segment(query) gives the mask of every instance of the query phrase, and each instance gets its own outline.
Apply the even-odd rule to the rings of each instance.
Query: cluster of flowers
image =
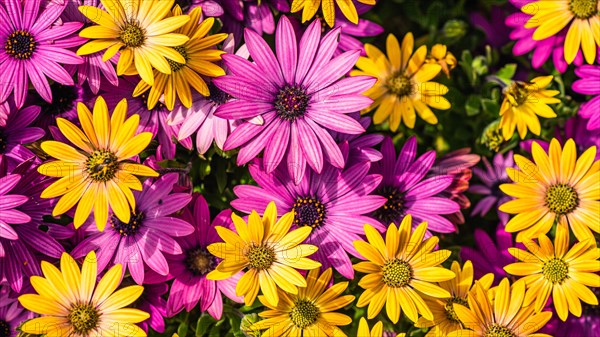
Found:
[[[532,52],[531,67],[541,68],[552,54],[558,75],[575,63],[577,79],[570,89],[585,98],[551,141],[526,139],[529,134],[542,135],[540,118],[559,118],[553,106],[564,104],[564,86],[554,91],[555,75],[544,75],[521,81],[490,78],[502,84],[501,102],[483,140],[494,158],[483,158],[464,147],[438,157],[434,149],[418,155],[417,136],[407,136],[413,128],[438,126],[438,111],[453,112],[447,81],[458,62],[445,44],[420,45],[410,32],[400,39],[390,33],[385,39],[386,53],[363,39],[383,34],[383,26],[359,17],[378,5],[375,0],[242,0],[0,0],[0,136],[0,336],[138,336],[171,334],[168,317],[185,316],[177,331],[181,337],[192,334],[187,321],[192,310],[201,313],[194,335],[204,335],[203,317],[239,316],[230,329],[248,336],[401,336],[410,331],[433,337],[455,336],[594,336],[599,325],[597,290],[599,286],[600,178],[600,4],[597,0],[510,1],[518,10],[503,8],[516,56]],[[203,183],[190,175],[193,161],[215,154],[247,170],[250,179],[239,179],[221,199],[226,207],[208,204]],[[498,217],[496,244],[482,228],[473,232],[478,248],[452,246],[474,195],[482,195],[468,217]],[[493,39],[495,26],[480,15],[472,18],[498,47],[507,43]],[[481,184],[469,184],[473,173]]]

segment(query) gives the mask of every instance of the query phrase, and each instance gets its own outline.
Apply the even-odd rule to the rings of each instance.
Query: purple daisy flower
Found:
[[[572,86],[572,89],[576,92],[581,94],[594,96],[591,100],[581,105],[578,114],[582,117],[588,120],[587,127],[589,131],[600,129],[600,66],[596,65],[584,65],[575,69],[575,73],[580,79],[575,81]]]
[[[473,12],[469,14],[470,22],[476,27],[484,32],[486,37],[485,42],[494,48],[500,48],[510,41],[509,36],[510,30],[505,23],[505,18],[506,18],[511,6],[492,6],[489,19],[479,12]]]
[[[496,208],[500,223],[505,225],[508,221],[510,216],[506,213],[499,210],[498,206],[512,199],[511,197],[503,193],[498,187],[502,184],[511,182],[506,171],[508,167],[514,167],[513,152],[509,151],[505,156],[500,153],[496,154],[493,159],[493,164],[490,164],[487,158],[483,157],[483,161],[485,169],[478,168],[474,168],[474,173],[483,184],[472,185],[469,189],[471,193],[483,195],[483,197],[472,210],[471,216],[478,215],[482,217],[486,215],[492,208]]]
[[[342,78],[354,65],[361,54],[357,51],[346,52],[337,57],[332,57],[337,47],[340,29],[334,29],[321,38],[319,20],[315,20],[307,29],[298,45],[293,28],[288,18],[284,16],[279,21],[275,39],[277,58],[266,42],[252,30],[246,28],[245,39],[254,63],[235,55],[223,55],[224,62],[233,74],[215,78],[212,83],[236,99],[218,107],[215,116],[236,120],[255,119],[251,121],[245,121],[235,129],[224,144],[224,149],[229,150],[240,147],[237,159],[238,166],[247,163],[264,150],[264,161],[268,173],[275,170],[287,154],[286,166],[294,182],[299,184],[305,172],[306,164],[320,174],[326,161],[338,168],[343,168],[345,163],[341,151],[327,130],[350,134],[359,134],[365,131],[363,126],[347,114],[358,111],[369,106],[373,100],[361,94],[375,83],[375,78],[361,76]]]
[[[183,254],[166,256],[170,266],[170,273],[174,278],[166,305],[168,317],[172,317],[184,309],[189,312],[200,302],[200,312],[207,312],[217,320],[222,318],[223,304],[223,294],[237,303],[243,303],[243,298],[235,294],[236,285],[243,274],[242,272],[227,279],[218,281],[208,280],[205,276],[218,265],[219,259],[210,254],[206,248],[209,244],[222,241],[216,232],[215,225],[233,229],[231,217],[231,210],[225,210],[219,213],[211,223],[211,219],[208,205],[205,199],[200,195],[196,193],[192,196],[195,200],[183,210],[181,217],[193,225],[195,232],[189,236],[176,238],[183,250]]]
[[[41,109],[40,113],[34,124],[39,127],[45,130],[52,125],[56,125],[56,118],[63,118],[78,124],[77,103],[87,103],[94,100],[94,96],[89,89],[85,89],[80,85],[76,84],[72,86],[66,86],[55,82],[50,85],[53,98],[52,102],[47,102],[36,94],[31,95],[28,99],[28,105],[38,105]]]
[[[177,125],[181,124],[177,137],[180,141],[189,138],[192,134],[196,133],[196,146],[198,153],[203,154],[207,152],[214,142],[221,151],[227,138],[238,122],[214,116],[214,113],[219,106],[231,100],[231,96],[227,94],[217,87],[210,81],[208,85],[210,93],[210,97],[205,97],[194,92],[192,105],[189,109],[180,104],[171,112],[168,118],[169,125]],[[232,34],[223,42],[223,50],[228,54],[234,54],[235,41]],[[242,45],[235,54],[246,59],[250,56],[245,45]],[[232,73],[223,65],[223,68],[227,75]]]
[[[6,102],[0,105],[0,110],[6,111],[8,116],[5,121],[0,121],[0,156],[5,158],[8,171],[12,171],[19,164],[28,159],[35,156],[33,152],[24,146],[37,140],[43,137],[45,133],[43,129],[35,127],[30,127],[30,124],[37,118],[40,113],[40,106],[30,106],[20,110],[15,109],[11,102]]]
[[[294,223],[296,227],[311,226],[313,230],[305,243],[316,245],[319,249],[312,257],[322,263],[322,268],[326,269],[332,266],[343,276],[350,279],[354,278],[354,271],[348,253],[360,257],[353,245],[354,240],[360,240],[364,232],[364,224],[369,223],[382,232],[386,226],[368,215],[386,203],[386,198],[371,194],[383,179],[380,174],[368,174],[371,162],[360,162],[342,171],[329,165],[325,166],[320,175],[308,170],[298,185],[291,183],[291,177],[284,167],[268,173],[263,160],[257,159],[249,167],[250,173],[259,186],[241,185],[233,187],[237,198],[231,202],[232,207],[249,214],[254,209],[262,215],[270,201],[275,202],[279,216],[293,211],[295,215]]]
[[[600,306],[596,305],[590,305],[582,301],[582,314],[579,318],[571,314],[564,323],[554,312],[552,319],[538,332],[548,334],[557,337],[596,337],[599,335],[598,330],[600,327]],[[589,288],[597,297],[600,297],[600,291],[596,288]],[[554,308],[546,304],[547,308],[551,309],[555,312]]]
[[[222,0],[212,1],[214,0],[175,0],[175,4],[180,6],[184,14],[188,13],[194,8],[199,6],[202,7],[202,15],[210,17],[216,17],[220,16],[224,14],[224,10],[219,2]]]
[[[379,162],[374,163],[370,172],[380,174],[384,177],[374,193],[385,197],[387,201],[384,205],[373,212],[373,216],[378,219],[387,226],[391,223],[399,224],[406,214],[411,214],[414,220],[412,224],[417,225],[424,221],[428,222],[428,235],[430,235],[429,230],[441,233],[450,233],[456,231],[455,225],[442,215],[452,214],[460,210],[459,204],[452,200],[436,195],[447,189],[453,182],[453,176],[445,174],[435,175],[425,178],[430,171],[435,161],[436,152],[432,149],[416,159],[416,138],[413,136],[408,139],[397,157],[392,138],[386,137],[383,141],[381,149],[384,158]]]
[[[249,28],[261,36],[263,33],[271,35],[275,30],[275,21],[272,8],[282,13],[287,13],[291,10],[287,0],[221,0],[221,4],[224,10],[223,14],[220,18],[223,23],[222,31],[233,34],[237,43],[241,43],[243,35],[244,28]]]
[[[46,76],[57,82],[66,85],[74,85],[73,79],[60,64],[79,64],[84,61],[73,52],[65,48],[77,46],[79,42],[74,40],[69,43],[63,40],[83,26],[81,22],[68,22],[58,26],[53,25],[63,11],[67,3],[66,1],[49,1],[45,4],[45,8],[41,8],[42,0],[5,0],[0,3],[0,45],[5,46],[0,52],[0,66],[5,72],[5,78],[0,83],[0,102],[5,102],[13,91],[15,105],[19,108],[23,107],[27,94],[28,84],[31,83],[40,96],[48,102],[52,102],[52,94]]]
[[[137,207],[133,212],[129,223],[122,223],[114,214],[110,218],[110,228],[101,232],[97,230],[96,225],[92,220],[83,225],[83,230],[87,237],[75,247],[71,255],[75,258],[85,257],[92,250],[96,251],[98,262],[98,269],[102,270],[110,264],[122,264],[124,274],[127,269],[137,284],[142,284],[144,280],[144,265],[148,266],[152,270],[161,275],[168,275],[170,266],[162,253],[182,254],[182,250],[179,244],[172,238],[191,234],[195,229],[187,222],[169,215],[180,210],[190,202],[191,196],[185,193],[171,193],[172,189],[178,178],[177,174],[171,173],[158,178],[154,183],[150,178],[144,182],[142,191],[133,191]]]
[[[18,334],[17,329],[20,325],[23,322],[34,317],[34,313],[24,309],[17,300],[18,294],[13,294],[10,288],[3,284],[0,288],[0,336],[7,337],[16,337]]]

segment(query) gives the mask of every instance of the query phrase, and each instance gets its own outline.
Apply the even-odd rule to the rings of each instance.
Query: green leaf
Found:
[[[198,319],[196,327],[196,336],[199,337],[204,336],[208,333],[210,326],[216,321],[213,317],[208,314],[204,314]]]
[[[465,103],[465,108],[468,116],[474,116],[480,113],[481,109],[481,102],[480,104],[481,99],[480,97],[475,95],[471,95],[467,100],[466,105]]]
[[[510,83],[516,71],[517,67],[517,65],[513,63],[506,65],[499,70],[496,74],[496,76],[503,80],[507,83]]]
[[[186,337],[187,335],[188,330],[188,326],[187,322],[182,322],[179,326],[177,330],[177,335],[178,333],[179,337]]]
[[[485,113],[488,114],[494,115],[498,115],[500,107],[496,100],[489,99],[483,98],[485,99],[481,99],[481,106],[482,106]]]

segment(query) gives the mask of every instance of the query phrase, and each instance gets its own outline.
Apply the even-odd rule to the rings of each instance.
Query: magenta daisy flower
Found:
[[[114,86],[118,86],[118,78],[113,63],[110,61],[104,62],[102,59],[103,51],[89,55],[81,56],[83,62],[77,65],[66,65],[65,68],[71,74],[77,72],[77,78],[79,85],[83,85],[87,81],[89,87],[95,95],[99,92],[102,78]],[[66,22],[79,22],[85,25],[89,25],[93,23],[79,11],[78,7],[83,5],[103,8],[100,3],[100,0],[69,0],[60,18]],[[77,46],[84,44],[87,40],[78,36],[74,39],[79,39]]]
[[[11,102],[7,102],[0,104],[0,109],[8,112],[7,120],[0,120],[0,156],[6,160],[8,171],[12,171],[17,165],[30,158],[35,156],[33,152],[24,146],[25,145],[36,141],[43,137],[45,133],[43,129],[35,127],[30,127],[31,123],[37,118],[40,113],[40,106],[30,106],[20,110],[14,108]]]
[[[144,280],[144,266],[161,275],[168,275],[169,267],[163,253],[182,254],[182,248],[173,238],[193,233],[194,229],[188,222],[171,216],[187,205],[191,199],[191,195],[184,193],[171,193],[172,189],[178,178],[177,174],[171,173],[158,178],[154,183],[150,178],[144,182],[142,191],[133,191],[137,206],[131,215],[130,223],[122,223],[114,214],[110,218],[110,229],[99,232],[94,222],[89,221],[83,225],[87,237],[75,247],[71,255],[75,258],[85,257],[90,251],[95,250],[98,261],[98,269],[102,270],[110,264],[122,264],[124,274],[127,269],[137,284],[142,284]]]
[[[494,156],[492,164],[483,156],[484,169],[478,168],[474,168],[475,176],[480,180],[482,184],[477,184],[470,187],[469,192],[484,196],[476,205],[471,212],[471,216],[479,215],[483,217],[493,208],[497,209],[498,216],[501,224],[505,225],[508,221],[510,216],[506,213],[499,210],[498,206],[512,199],[511,197],[503,193],[498,187],[502,184],[511,182],[506,171],[508,167],[514,167],[513,152],[509,151],[506,155],[499,153]]]
[[[365,131],[362,125],[346,114],[358,111],[369,106],[373,100],[361,94],[375,83],[375,78],[360,76],[343,78],[359,58],[360,51],[346,52],[337,57],[332,57],[338,45],[339,29],[332,30],[321,39],[319,20],[315,20],[308,28],[298,43],[289,19],[283,15],[279,22],[275,39],[277,58],[265,40],[249,28],[245,32],[245,40],[254,63],[235,55],[223,55],[224,62],[233,74],[215,78],[212,83],[236,99],[218,107],[214,115],[232,120],[253,119],[244,122],[235,129],[225,143],[224,149],[229,150],[240,147],[237,159],[238,166],[247,163],[263,151],[267,172],[273,172],[284,160],[293,182],[300,183],[307,165],[320,174],[326,161],[338,168],[343,168],[345,163],[341,152],[328,130],[349,134],[359,134]]]
[[[459,211],[460,207],[458,203],[450,199],[437,196],[437,194],[447,189],[453,183],[453,176],[444,174],[435,174],[425,178],[430,171],[435,161],[436,153],[433,149],[416,158],[416,138],[413,136],[408,139],[397,157],[392,138],[386,137],[383,141],[381,149],[384,158],[379,162],[374,163],[370,172],[380,174],[384,177],[374,193],[386,198],[386,203],[373,212],[373,216],[378,219],[386,226],[392,223],[399,224],[406,214],[411,214],[416,225],[424,221],[428,222],[428,230],[443,233],[456,232],[455,225],[442,215],[452,214]]]
[[[17,300],[18,294],[13,294],[10,289],[4,285],[0,287],[0,336],[5,337],[16,337],[18,334],[17,329],[21,323],[34,317],[34,313],[24,309]]]
[[[273,13],[273,8],[279,12],[284,13],[288,13],[290,9],[288,0],[247,0],[243,1],[235,0],[221,0],[220,3],[224,10],[224,14],[220,18],[223,23],[222,31],[233,34],[237,43],[241,42],[243,36],[244,28],[250,29],[260,35],[265,34],[272,34],[275,30],[275,21]]]
[[[360,257],[353,245],[354,240],[360,240],[364,232],[364,224],[369,223],[382,232],[386,227],[368,214],[383,206],[387,200],[383,197],[371,194],[381,182],[381,175],[368,173],[371,163],[365,161],[357,163],[342,171],[329,165],[325,166],[321,174],[308,170],[298,185],[291,184],[291,178],[285,168],[280,168],[268,174],[263,160],[257,159],[249,167],[250,173],[259,186],[239,185],[233,188],[238,199],[232,200],[231,205],[242,212],[249,213],[255,210],[262,215],[270,201],[275,202],[279,216],[293,211],[295,215],[294,223],[296,227],[311,226],[313,230],[305,242],[319,248],[312,257],[322,263],[322,268],[326,269],[332,266],[343,276],[350,279],[354,278],[354,271],[348,253]]]
[[[63,11],[67,3],[66,1],[48,1],[42,9],[42,0],[5,0],[0,3],[0,43],[3,47],[0,51],[0,66],[3,70],[3,81],[0,81],[0,102],[5,102],[13,91],[15,105],[19,108],[23,107],[27,94],[28,84],[31,83],[35,89],[45,101],[52,102],[52,96],[49,84],[46,76],[55,81],[65,85],[74,85],[71,75],[60,64],[79,64],[83,62],[81,58],[67,48],[76,46],[80,42],[74,41],[67,42],[66,38],[84,25],[79,22],[68,22],[61,25],[53,25]]]
[[[588,120],[587,127],[589,131],[600,129],[600,65],[583,65],[575,69],[576,76],[581,77],[573,83],[572,88],[574,91],[581,94],[593,96],[589,101],[581,105],[578,114],[582,117]],[[595,132],[596,136],[599,133]]]
[[[243,298],[236,295],[235,290],[236,286],[243,272],[225,280],[215,281],[206,279],[206,275],[216,267],[220,261],[207,251],[207,246],[221,240],[216,231],[215,227],[220,226],[233,229],[231,217],[231,210],[224,210],[217,215],[212,222],[207,202],[200,194],[193,194],[195,200],[184,209],[181,217],[193,225],[196,230],[192,235],[176,238],[183,250],[183,254],[166,256],[170,266],[170,273],[174,278],[167,301],[167,315],[172,317],[184,309],[189,312],[200,302],[200,312],[207,312],[216,319],[221,319],[223,308],[223,294],[235,302],[243,303]]]

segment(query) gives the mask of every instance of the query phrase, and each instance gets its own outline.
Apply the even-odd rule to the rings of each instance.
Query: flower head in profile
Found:
[[[170,61],[185,64],[187,60],[173,48],[179,46],[190,40],[187,36],[172,32],[188,22],[191,17],[184,15],[167,17],[176,1],[172,0],[135,0],[109,1],[103,0],[104,9],[91,6],[80,6],[79,9],[83,15],[96,24],[83,29],[79,35],[90,40],[78,49],[77,55],[89,55],[105,50],[101,61],[106,62],[120,51],[120,56],[117,65],[117,75],[130,75],[139,74],[142,79],[150,85],[154,85],[154,77],[152,67],[165,74],[171,74]]]
[[[202,7],[196,7],[189,12],[190,20],[174,32],[190,37],[188,41],[181,45],[173,48],[186,60],[185,64],[170,60],[169,65],[171,69],[170,73],[163,73],[157,70],[154,71],[155,85],[148,84],[142,77],[132,96],[138,96],[149,90],[147,103],[148,109],[154,108],[160,97],[164,94],[164,102],[169,111],[174,109],[176,96],[186,109],[192,106],[192,93],[191,88],[204,96],[210,96],[209,88],[202,77],[215,77],[225,75],[224,70],[214,63],[220,60],[224,51],[215,48],[215,45],[226,39],[227,35],[223,33],[211,35],[209,33],[213,27],[215,19],[211,17],[202,20]],[[175,6],[171,12],[172,17],[179,17],[182,13],[180,6]]]
[[[335,131],[348,134],[359,134],[365,131],[359,122],[347,115],[367,107],[373,101],[361,94],[373,85],[374,79],[365,76],[345,78],[345,74],[352,68],[359,56],[360,51],[352,51],[333,57],[338,44],[339,29],[333,29],[322,38],[318,19],[309,26],[298,43],[294,29],[287,17],[281,16],[275,38],[276,57],[265,40],[252,30],[245,30],[245,41],[254,63],[235,55],[223,55],[224,64],[232,74],[213,79],[214,84],[235,99],[219,106],[214,116],[235,120],[245,120],[232,133],[223,146],[225,151],[241,147],[236,161],[240,165],[245,164],[262,152],[267,166],[267,171],[271,172],[281,164],[286,165],[294,182],[298,183],[304,175],[307,163],[317,173],[321,172],[326,161],[338,168],[343,168],[345,164],[341,151],[328,131]]]
[[[431,81],[442,71],[442,67],[437,61],[434,63],[426,62],[427,46],[420,46],[413,55],[414,39],[412,33],[407,33],[400,45],[396,37],[392,34],[388,35],[386,44],[387,56],[376,47],[370,44],[365,44],[367,56],[359,59],[356,65],[359,69],[352,72],[352,75],[363,75],[376,77],[379,81],[369,90],[364,94],[375,100],[365,111],[375,110],[373,117],[374,124],[381,124],[387,120],[391,131],[397,131],[401,123],[410,128],[414,127],[417,115],[430,124],[437,124],[438,120],[430,107],[446,111],[452,104],[443,96],[449,91],[445,85]]]
[[[260,288],[269,304],[276,306],[280,303],[279,288],[290,294],[299,294],[299,288],[308,286],[306,281],[296,269],[309,270],[318,268],[322,265],[306,257],[318,250],[316,246],[302,243],[311,233],[312,227],[304,227],[290,231],[295,215],[291,212],[285,214],[278,220],[275,203],[271,202],[267,207],[262,218],[254,210],[248,217],[248,223],[233,213],[232,218],[236,232],[221,226],[216,227],[217,233],[225,242],[212,243],[208,247],[209,252],[222,260],[213,271],[207,275],[207,280],[225,280],[245,269],[247,270],[237,283],[236,290],[236,296],[244,296],[245,305],[251,305],[255,300]]]
[[[253,324],[250,328],[254,330],[267,330],[261,336],[320,336],[327,337],[338,336],[343,337],[347,336],[337,327],[352,324],[352,319],[348,316],[334,311],[341,309],[354,301],[355,296],[351,295],[340,296],[348,288],[348,282],[340,282],[330,286],[333,276],[332,270],[328,268],[321,275],[318,268],[311,270],[306,277],[306,287],[299,289],[297,293],[288,293],[278,288],[277,290],[280,300],[278,304],[274,305],[264,296],[258,296],[261,303],[269,309],[258,314],[265,319]]]
[[[358,307],[368,306],[367,314],[369,319],[374,318],[382,309],[385,303],[387,315],[393,323],[397,323],[402,312],[413,322],[417,322],[420,314],[428,320],[434,320],[434,314],[423,299],[423,294],[436,298],[451,298],[451,292],[433,283],[451,280],[456,276],[454,272],[444,268],[440,265],[452,254],[447,250],[441,250],[433,251],[439,242],[438,237],[433,237],[423,240],[427,229],[427,223],[422,223],[412,230],[412,216],[406,215],[399,228],[392,224],[387,229],[385,241],[379,232],[368,224],[364,226],[367,242],[361,240],[353,242],[357,250],[367,261],[353,265],[356,271],[367,274],[357,284],[365,290],[360,297],[357,304]]]
[[[12,92],[15,106],[20,109],[24,104],[27,96],[29,83],[31,83],[36,92],[46,101],[51,102],[53,98],[47,77],[64,85],[74,85],[73,79],[61,64],[81,64],[83,60],[67,48],[76,46],[79,42],[74,42],[68,37],[81,28],[83,24],[79,22],[66,22],[61,25],[54,25],[66,6],[66,2],[54,0],[49,1],[35,0],[27,1],[7,0],[0,2],[0,47],[0,66],[3,70],[3,79],[0,88],[0,102],[6,101]]]
[[[545,334],[536,333],[551,319],[552,313],[548,311],[536,312],[532,306],[523,306],[525,295],[525,282],[517,281],[511,286],[505,277],[494,291],[492,297],[482,284],[476,281],[475,290],[468,294],[468,307],[458,303],[454,304],[454,310],[458,318],[462,323],[464,328],[449,333],[447,337],[459,337],[470,336],[485,337],[489,336],[552,337]]]
[[[31,334],[65,337],[70,336],[85,337],[111,335],[118,337],[133,336],[146,336],[145,332],[135,324],[149,318],[148,313],[136,309],[124,308],[134,302],[143,293],[143,287],[135,285],[117,290],[121,281],[122,270],[120,265],[116,265],[109,270],[97,282],[97,264],[94,252],[90,252],[85,258],[81,269],[73,258],[64,252],[60,261],[60,270],[49,262],[42,260],[42,269],[45,277],[31,276],[31,284],[37,293],[21,295],[18,300],[24,308],[43,316],[25,322],[20,328],[23,332]]]
[[[585,65],[574,70],[579,79],[572,83],[572,89],[576,92],[581,94],[593,96],[590,100],[581,105],[578,111],[578,115],[588,120],[587,125],[587,130],[592,131],[600,129],[600,65]],[[586,136],[590,136],[587,132]]]
[[[600,187],[598,183],[600,167],[600,161],[595,160],[596,152],[595,146],[590,147],[578,159],[575,142],[570,138],[562,148],[557,139],[552,139],[547,154],[537,142],[532,143],[532,153],[534,162],[520,155],[513,156],[519,169],[507,168],[507,173],[513,183],[500,185],[500,189],[506,194],[516,198],[501,205],[498,210],[512,214],[517,214],[506,224],[506,232],[518,232],[516,240],[520,242],[527,238],[535,238],[542,234],[548,233],[552,227],[556,223],[570,226],[578,240],[582,241],[593,237],[592,231],[600,234],[600,226],[597,220],[600,213]]]
[[[339,10],[348,20],[354,24],[357,24],[359,19],[356,6],[353,0],[319,0],[315,1],[303,0],[293,0],[291,6],[291,12],[294,13],[302,11],[302,23],[312,19],[317,13],[320,6],[325,22],[331,27],[333,27],[335,20],[336,10]],[[376,5],[376,0],[356,0],[356,2],[363,4],[372,5]]]
[[[458,63],[456,58],[448,49],[446,45],[440,44],[435,44],[432,48],[429,55],[427,56],[426,63],[435,64],[439,64],[442,68],[442,70],[447,77],[450,78],[450,71],[456,67]]]
[[[538,244],[528,239],[525,243],[528,251],[516,248],[510,248],[509,252],[520,261],[507,265],[504,269],[510,274],[521,276],[527,287],[527,291],[524,301],[524,305],[534,304],[536,312],[542,311],[551,296],[556,311],[561,320],[565,321],[570,313],[577,317],[581,317],[582,311],[581,301],[593,305],[598,305],[598,298],[588,287],[600,287],[600,278],[597,274],[600,270],[600,251],[594,238],[578,242],[569,249],[569,227],[558,225],[553,245],[550,239],[543,233],[538,239]]]
[[[142,185],[136,176],[158,176],[157,172],[143,165],[126,161],[141,152],[150,142],[152,134],[146,132],[135,135],[140,116],[134,115],[126,119],[127,103],[124,99],[117,105],[110,119],[106,103],[100,95],[94,104],[93,115],[83,103],[78,104],[78,114],[82,129],[71,122],[61,118],[57,119],[57,124],[61,132],[75,147],[58,141],[46,141],[41,144],[42,149],[52,157],[57,159],[38,166],[38,172],[44,175],[61,178],[42,191],[41,198],[50,198],[61,197],[53,211],[54,216],[63,214],[78,204],[75,212],[74,223],[76,228],[82,225],[93,209],[97,227],[102,231],[108,221],[108,204],[121,222],[129,223],[132,209],[135,209],[135,199],[131,190],[141,190]]]
[[[504,89],[504,98],[500,111],[501,118],[499,127],[502,131],[502,135],[505,140],[511,140],[516,128],[521,139],[524,139],[529,129],[533,134],[540,136],[541,127],[538,116],[546,118],[554,118],[558,115],[546,104],[555,104],[560,102],[560,99],[553,97],[559,94],[559,90],[546,90],[552,81],[553,76],[536,77],[530,82],[514,82],[508,87]]]
[[[484,196],[475,206],[471,211],[471,215],[485,216],[492,208],[496,209],[500,205],[512,199],[502,192],[499,187],[502,184],[510,182],[506,168],[514,168],[513,152],[509,151],[506,155],[499,153],[495,155],[491,163],[486,157],[482,157],[485,169],[477,168],[473,169],[476,177],[480,180],[482,184],[477,184],[473,185],[469,188],[469,192],[477,194]],[[497,210],[497,213],[501,223],[506,224],[510,218],[507,213]]]

